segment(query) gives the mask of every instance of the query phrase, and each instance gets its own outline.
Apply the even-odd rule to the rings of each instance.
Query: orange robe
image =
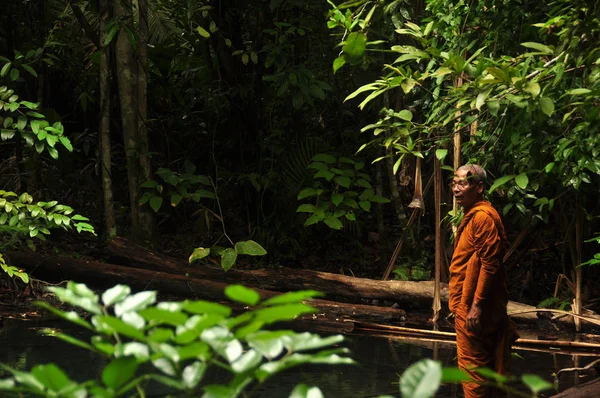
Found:
[[[450,267],[449,300],[449,308],[455,315],[455,325],[457,337],[458,366],[469,374],[473,380],[485,380],[482,376],[472,371],[473,368],[486,367],[505,375],[510,357],[510,346],[518,337],[514,325],[507,315],[506,307],[508,300],[505,271],[502,262],[507,242],[503,226],[499,215],[488,201],[479,201],[465,215],[456,233],[454,251]],[[463,383],[465,398],[492,397],[504,396],[501,391],[471,382]],[[474,299],[481,303],[481,330],[476,335],[466,329],[466,318]]]

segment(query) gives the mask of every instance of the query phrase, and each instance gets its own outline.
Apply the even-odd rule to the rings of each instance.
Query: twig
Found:
[[[568,315],[579,318],[590,323],[600,326],[600,320],[572,313],[567,311],[552,309],[536,309],[532,310],[526,310],[508,313],[509,316],[522,314],[526,313],[541,312],[550,312]]]
[[[594,367],[595,365],[600,364],[600,359],[598,359],[581,368],[580,367],[566,368],[560,370],[554,374],[554,378],[558,379],[560,374],[562,373],[580,371],[586,371]]]

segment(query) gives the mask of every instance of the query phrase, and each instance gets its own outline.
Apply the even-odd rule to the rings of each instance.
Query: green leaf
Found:
[[[101,314],[102,312],[99,305],[97,304],[98,298],[88,297],[83,297],[78,295],[71,290],[58,287],[49,287],[48,290],[55,294],[60,300],[66,303],[83,308],[85,310],[95,314]]]
[[[548,116],[552,115],[555,109],[554,103],[552,99],[547,97],[543,97],[539,99],[539,104],[542,111],[542,112]]]
[[[11,62],[9,62],[5,64],[0,71],[0,77],[4,77],[7,74],[11,67]]]
[[[221,315],[228,318],[231,314],[231,308],[221,304],[200,300],[195,300],[197,301],[186,302],[183,307],[186,311],[195,314],[212,314]]]
[[[246,352],[242,355],[234,362],[232,364],[232,370],[236,373],[243,373],[255,368],[262,363],[262,355],[255,350],[251,349]]]
[[[238,284],[239,285],[230,285],[225,288],[225,295],[229,298],[234,301],[253,306],[257,304],[260,300],[260,295],[254,290]]]
[[[281,321],[291,320],[300,315],[314,313],[318,310],[308,305],[300,303],[291,303],[289,304],[284,304],[272,307],[260,309],[255,311],[256,320],[265,322],[266,323],[271,323]]]
[[[13,138],[15,134],[15,130],[2,129],[1,131],[0,129],[0,138],[4,141],[8,140]]]
[[[371,202],[367,201],[360,201],[359,204],[360,207],[364,210],[368,212],[370,211],[371,207]]]
[[[573,95],[581,95],[588,94],[592,92],[592,90],[584,88],[576,88],[578,89],[573,89],[566,92],[566,94]]]
[[[316,211],[316,207],[314,205],[310,204],[302,204],[297,208],[296,212],[301,213],[313,213]]]
[[[163,201],[163,200],[161,197],[157,196],[153,196],[149,201],[151,207],[157,214],[162,205]]]
[[[222,252],[221,257],[221,266],[224,271],[228,271],[235,263],[236,262],[238,253],[233,249],[231,248],[227,248]]]
[[[487,101],[486,104],[491,114],[495,117],[497,117],[500,107],[500,101],[494,100],[489,100],[491,101]]]
[[[102,300],[105,306],[110,306],[116,303],[121,301],[130,294],[131,290],[128,286],[124,285],[117,285],[105,291],[102,295]]]
[[[504,383],[508,381],[508,377],[507,377],[496,372],[488,368],[482,367],[472,370],[475,372],[483,376],[488,379],[493,380],[500,383]]]
[[[446,156],[447,156],[448,152],[448,150],[446,149],[437,149],[435,153],[437,159],[441,161],[443,161]]]
[[[196,29],[199,34],[203,37],[205,38],[209,38],[210,37],[210,33],[207,30],[200,26],[199,25]]]
[[[529,82],[523,87],[523,91],[527,92],[531,94],[533,98],[535,98],[540,94],[541,90],[540,86],[538,83],[534,82]]]
[[[33,376],[43,384],[47,388],[51,391],[57,392],[59,391],[71,383],[71,381],[65,372],[56,365],[52,363],[44,365],[38,365],[33,367],[31,372]]]
[[[19,116],[18,119],[17,124],[17,128],[22,131],[26,126],[27,124],[27,118],[24,116]]]
[[[539,43],[533,42],[525,42],[520,44],[525,47],[534,49],[545,54],[552,54],[554,51],[549,47],[545,45]]]
[[[343,176],[338,176],[334,178],[334,181],[344,188],[350,188],[351,183],[351,179],[349,177]]]
[[[405,110],[401,110],[398,114],[398,117],[403,120],[407,121],[411,121],[413,117],[413,115],[411,111],[407,110],[403,109]]]
[[[346,59],[342,56],[336,58],[333,63],[333,71],[334,75],[346,62]]]
[[[323,221],[329,227],[336,230],[339,230],[343,228],[343,224],[342,223],[338,218],[331,216],[327,217],[325,217]]]
[[[401,87],[404,93],[407,94],[413,89],[417,82],[413,79],[412,78],[408,78],[408,79],[403,80],[401,84]]]
[[[134,327],[117,318],[110,316],[98,316],[94,318],[94,322],[97,328],[106,329],[113,331],[117,333],[140,341],[144,341],[145,337],[143,333]]]
[[[164,323],[169,324],[175,326],[179,326],[185,324],[189,317],[185,314],[181,312],[167,310],[154,307],[150,307],[139,311],[139,315],[140,315],[147,321],[154,321],[158,323]]]
[[[191,389],[195,388],[198,384],[202,378],[207,368],[206,364],[199,361],[196,361],[191,364],[185,367],[182,373],[182,380],[186,388]]]
[[[32,68],[28,65],[24,64],[22,64],[23,69],[25,70],[33,76],[37,78],[38,76],[37,72]]]
[[[469,375],[465,371],[455,367],[444,367],[442,370],[441,382],[446,383],[458,383],[463,381],[467,381],[471,380]]]
[[[532,374],[525,374],[520,378],[523,382],[530,390],[536,394],[542,391],[550,389],[554,386],[549,382],[536,375]]]
[[[208,256],[211,252],[210,248],[206,248],[201,247],[194,249],[194,250],[190,256],[188,261],[191,263],[194,261],[202,259]]]
[[[182,195],[176,192],[172,194],[170,199],[171,205],[172,207],[176,207],[181,201],[182,199]]]
[[[262,246],[256,242],[252,240],[242,241],[236,243],[235,248],[238,254],[254,256],[262,256],[268,253],[266,251]]]
[[[343,53],[353,62],[357,62],[361,59],[365,51],[366,46],[367,38],[365,34],[361,32],[351,32],[348,36],[342,49]]]
[[[340,205],[343,201],[345,197],[344,195],[339,193],[336,193],[332,195],[331,199],[333,203],[336,207]]]
[[[115,305],[115,314],[119,317],[125,313],[131,311],[137,311],[145,308],[155,303],[156,301],[157,291],[144,291],[127,297],[122,301]]]
[[[521,173],[515,177],[515,181],[517,184],[521,189],[525,189],[527,186],[529,182],[528,176],[524,173]]]
[[[60,317],[70,322],[91,330],[94,328],[89,323],[82,319],[80,315],[73,311],[67,312],[62,311],[57,309],[53,307],[49,304],[45,302],[41,301],[35,301],[33,304],[41,308],[43,308]]]
[[[314,156],[311,160],[314,162],[321,162],[329,164],[335,163],[336,162],[336,158],[332,155],[326,154],[321,153]]]
[[[424,359],[410,366],[402,375],[400,379],[400,390],[403,398],[424,398],[433,397],[440,384],[442,375],[442,368],[439,362],[428,359]]]
[[[318,387],[311,387],[304,384],[300,384],[295,387],[291,393],[289,398],[324,398],[324,395]]]
[[[322,293],[314,290],[304,290],[302,291],[298,291],[290,292],[273,297],[263,302],[262,305],[271,305],[293,303],[300,302],[312,298],[317,297],[321,297],[326,296]]]
[[[102,373],[102,380],[105,385],[110,388],[117,389],[129,381],[135,374],[137,370],[138,364],[134,356],[123,357],[117,358],[110,362],[104,369]]]
[[[307,188],[302,190],[301,190],[297,198],[299,200],[301,200],[308,197],[315,196],[319,194],[319,192],[317,189],[313,188]]]
[[[390,201],[390,200],[379,195],[371,195],[368,200],[371,202],[378,203],[389,203]]]
[[[491,193],[499,187],[503,185],[509,181],[515,178],[515,176],[513,175],[506,175],[508,176],[503,176],[495,180],[489,190],[489,193]]]
[[[13,68],[10,73],[10,77],[12,81],[16,81],[19,78],[20,74],[19,70],[15,68]]]

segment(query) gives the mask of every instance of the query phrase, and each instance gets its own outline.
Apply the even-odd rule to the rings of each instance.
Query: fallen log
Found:
[[[59,281],[67,279],[89,284],[90,286],[106,288],[118,284],[126,284],[136,289],[151,290],[156,290],[163,294],[171,294],[186,298],[199,298],[217,301],[228,300],[224,293],[224,289],[228,284],[209,280],[187,277],[183,275],[171,274],[166,272],[146,270],[60,256],[52,256],[35,253],[15,252],[5,252],[5,257],[14,265],[24,269],[34,277],[49,281]],[[337,320],[347,318],[367,320],[375,322],[388,323],[399,323],[405,320],[406,314],[404,310],[392,308],[358,304],[339,303],[315,298],[308,303],[319,311],[314,317],[320,316],[330,320]],[[280,293],[255,288],[264,300]]]
[[[228,283],[240,283],[247,286],[276,291],[287,291],[313,289],[334,297],[336,301],[356,301],[360,299],[385,300],[401,303],[404,308],[431,308],[433,297],[434,281],[419,282],[409,281],[385,281],[354,277],[317,271],[292,269],[283,267],[273,269],[243,270],[230,269],[226,272],[219,268],[190,264],[186,261],[178,259],[149,250],[135,244],[122,237],[114,237],[107,246],[109,254],[122,260],[127,264],[142,268],[179,274],[188,274],[195,278],[216,280]],[[511,301],[508,304],[508,311],[512,318],[520,322],[536,323],[538,319],[536,307]],[[448,301],[447,283],[441,286],[441,298],[444,303]],[[566,324],[573,323],[566,319],[560,321]]]
[[[136,267],[179,274],[188,274],[193,277],[205,279],[217,280],[228,283],[240,283],[246,285],[274,291],[289,291],[309,289],[313,289],[332,296],[353,300],[370,299],[397,301],[417,307],[430,308],[431,304],[433,288],[433,282],[391,281],[384,281],[353,277],[317,271],[294,269],[283,267],[270,269],[244,270],[231,269],[226,272],[219,268],[194,264],[149,250],[135,244],[122,237],[116,237],[107,244],[108,253],[113,256],[126,261],[125,265],[129,264]],[[447,286],[444,286],[442,295],[447,298]]]
[[[558,394],[552,396],[552,398],[578,398],[591,397],[598,396],[598,391],[600,391],[600,379],[596,379],[585,383],[578,386],[572,387]]]

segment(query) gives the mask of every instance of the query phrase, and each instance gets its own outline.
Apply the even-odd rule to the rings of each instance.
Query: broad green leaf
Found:
[[[531,94],[533,98],[535,98],[540,94],[541,90],[541,88],[539,84],[535,82],[529,82],[523,87],[523,91],[527,92]]]
[[[315,196],[319,194],[317,189],[313,188],[306,188],[299,192],[297,199],[300,200],[301,200],[308,197]]]
[[[345,58],[342,56],[341,56],[337,58],[336,58],[333,63],[333,69],[334,75],[346,62]]]
[[[141,315],[145,320],[149,321],[153,321],[159,323],[164,323],[169,324],[175,326],[183,325],[188,320],[188,316],[182,312],[170,311],[162,309],[151,307],[139,311],[139,315]]]
[[[313,213],[316,211],[316,207],[314,205],[310,204],[302,204],[297,208],[296,212],[303,213]]]
[[[231,248],[227,248],[222,252],[221,257],[221,266],[224,271],[228,271],[235,263],[236,262],[238,253],[235,250]]]
[[[159,213],[158,212],[161,207],[163,202],[163,200],[161,197],[157,196],[153,196],[149,201],[149,203],[151,207],[154,211],[155,213]]]
[[[207,30],[200,26],[199,26],[196,28],[198,33],[203,37],[205,38],[209,38],[210,37],[210,33]]]
[[[42,365],[37,365],[32,368],[31,372],[33,376],[43,384],[47,388],[51,391],[57,392],[64,388],[72,382],[64,371],[56,365],[52,363],[48,364]]]
[[[260,295],[254,290],[246,287],[242,285],[230,285],[225,288],[225,295],[229,298],[234,301],[253,306],[257,304],[260,300]]]
[[[55,294],[61,301],[68,303],[72,305],[80,307],[92,313],[97,314],[101,314],[102,312],[100,307],[97,303],[97,296],[95,299],[88,297],[82,297],[75,294],[72,290],[56,287],[49,287],[48,290]]]
[[[306,332],[296,334],[283,336],[281,339],[288,350],[295,351],[305,351],[314,350],[334,346],[343,342],[345,338],[341,335],[337,335],[322,337],[317,334]]]
[[[525,189],[527,186],[529,182],[528,176],[524,173],[521,173],[515,177],[515,181],[517,184],[521,189]]]
[[[439,362],[428,359],[424,359],[410,366],[402,375],[400,379],[400,390],[403,398],[424,398],[433,397],[440,384],[442,375],[442,368]]]
[[[500,109],[500,101],[492,100],[488,101],[487,100],[486,104],[491,114],[495,117],[497,117],[499,109]]]
[[[97,328],[110,330],[122,335],[138,340],[143,341],[146,339],[143,333],[134,327],[117,318],[110,316],[98,316],[93,319],[94,323]]]
[[[368,212],[370,212],[371,206],[371,202],[367,201],[360,201],[359,204],[360,207],[364,210]]]
[[[32,68],[28,65],[24,64],[22,64],[23,69],[25,70],[33,76],[37,78],[38,76],[37,72]]]
[[[289,398],[324,398],[324,395],[318,387],[311,387],[304,384],[300,384],[295,387],[291,393]]]
[[[182,373],[182,380],[187,389],[191,389],[195,388],[198,384],[202,378],[207,368],[206,364],[199,361],[196,361],[191,364],[185,367]]]
[[[482,367],[472,370],[475,372],[483,376],[488,379],[496,381],[500,383],[504,383],[508,381],[508,377],[507,377],[496,372],[488,368]]]
[[[105,385],[110,388],[117,389],[126,383],[134,376],[138,366],[136,359],[132,355],[127,357],[122,357],[112,360],[104,369],[102,373],[102,380]]]
[[[398,117],[403,120],[407,121],[411,121],[413,117],[413,115],[411,111],[404,109],[405,110],[401,110],[398,114]]]
[[[2,129],[0,132],[0,138],[4,141],[8,140],[13,138],[16,132],[14,131],[16,130]]]
[[[238,254],[254,256],[262,256],[267,254],[266,250],[262,246],[256,242],[252,240],[246,241],[240,241],[235,244],[235,249]]]
[[[256,373],[258,380],[262,382],[272,375],[277,374],[286,369],[305,364],[326,364],[330,365],[351,364],[355,364],[352,359],[335,354],[320,356],[309,355],[303,354],[296,353],[286,356],[280,360],[266,363],[262,365]]]
[[[321,162],[329,164],[335,163],[336,162],[336,158],[328,154],[316,154],[311,160],[314,162]]]
[[[360,60],[364,54],[366,46],[367,38],[365,34],[361,32],[351,32],[348,36],[342,49],[343,53],[353,62]]]
[[[549,382],[536,375],[532,374],[525,374],[520,378],[523,382],[530,390],[536,394],[542,391],[550,389],[554,386]]]
[[[408,79],[403,80],[401,84],[401,87],[404,93],[407,94],[413,89],[417,82],[413,79],[412,78],[408,78]]]
[[[12,81],[16,81],[19,78],[20,74],[19,70],[15,68],[13,68],[10,72],[10,77]]]
[[[542,112],[548,116],[551,116],[554,112],[555,107],[552,99],[548,97],[543,97],[539,99],[539,104],[542,111]]]
[[[437,159],[441,160],[442,162],[447,155],[448,153],[448,150],[446,149],[437,149],[435,153]]]
[[[181,194],[180,194],[176,192],[172,194],[170,200],[172,208],[173,207],[175,207],[181,202],[182,198]]]
[[[0,71],[0,77],[4,77],[7,74],[11,67],[11,62],[9,62],[5,64]]]
[[[339,230],[343,228],[343,224],[342,223],[338,218],[331,216],[327,217],[325,217],[323,221],[326,225],[332,229]]]
[[[578,89],[573,89],[566,92],[566,94],[573,95],[581,95],[588,94],[592,92],[592,90],[584,88],[576,88]]]
[[[290,303],[262,309],[255,310],[256,320],[265,322],[266,323],[271,323],[279,321],[291,320],[300,315],[314,313],[318,310],[308,305],[300,303]]]
[[[345,188],[350,188],[351,183],[351,179],[349,177],[343,176],[338,176],[334,178],[334,181],[341,186]]]
[[[304,300],[310,299],[316,297],[322,297],[325,295],[323,293],[313,290],[306,290],[300,291],[290,292],[271,298],[263,302],[262,305],[271,305],[293,303],[300,302]]]
[[[545,45],[539,43],[533,42],[525,42],[520,44],[525,47],[534,49],[545,54],[552,54],[554,51],[549,47]]]
[[[470,380],[469,375],[465,371],[455,367],[444,367],[442,370],[441,382],[446,383],[456,383]]]
[[[340,205],[344,199],[345,197],[344,195],[339,193],[334,193],[331,198],[333,203],[336,207]]]
[[[367,199],[371,202],[378,203],[389,203],[390,201],[390,200],[379,195],[372,195]]]
[[[503,176],[495,180],[489,190],[489,193],[491,193],[499,187],[503,185],[509,181],[515,178],[515,176],[513,175],[506,175],[508,176]]]
[[[232,370],[236,373],[242,373],[250,370],[256,367],[261,364],[262,360],[262,356],[263,355],[252,349],[250,349],[239,357],[236,361],[232,363]]]
[[[190,256],[188,261],[191,263],[194,261],[202,259],[206,257],[210,254],[211,250],[210,248],[206,248],[201,247],[194,249],[194,250]]]
[[[23,130],[26,127],[27,123],[27,118],[24,116],[19,116],[18,119],[17,123],[17,127],[19,130]]]
[[[125,313],[131,311],[137,311],[143,309],[156,302],[157,291],[144,291],[127,297],[122,301],[115,305],[115,314],[119,317]]]

